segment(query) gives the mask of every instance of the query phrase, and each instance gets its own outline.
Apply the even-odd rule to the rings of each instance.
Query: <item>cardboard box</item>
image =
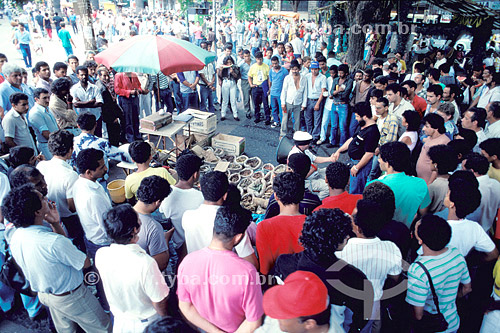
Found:
[[[190,131],[203,134],[208,134],[213,132],[216,130],[217,122],[217,118],[214,113],[206,112],[201,111],[193,109],[188,109],[183,112],[192,115],[193,117],[188,126],[190,126]]]
[[[212,139],[212,148],[221,148],[227,153],[236,155],[240,155],[244,152],[245,148],[245,138],[241,137],[223,134],[216,134]]]

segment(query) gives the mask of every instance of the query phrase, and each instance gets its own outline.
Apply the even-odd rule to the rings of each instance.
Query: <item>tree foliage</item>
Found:
[[[236,18],[244,20],[249,19],[255,18],[256,14],[262,9],[263,1],[261,0],[234,0],[235,7],[236,11]],[[231,11],[233,2],[229,0],[224,8]]]

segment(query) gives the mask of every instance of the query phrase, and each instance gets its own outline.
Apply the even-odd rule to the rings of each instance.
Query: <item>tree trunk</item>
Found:
[[[347,59],[346,59],[348,64],[353,65],[359,61],[363,59],[364,48],[365,42],[365,33],[361,31],[356,31],[352,30],[354,24],[362,26],[363,24],[363,15],[362,11],[364,7],[364,1],[355,0],[348,2],[347,17],[348,15],[348,23],[352,29],[349,31]]]
[[[62,13],[61,7],[60,0],[52,0],[52,4],[54,12],[56,12],[61,16],[63,16]]]
[[[136,13],[140,13],[144,8],[144,4],[143,0],[136,0]]]
[[[410,26],[411,24],[408,20],[408,15],[410,11],[411,7],[411,1],[400,1],[399,17],[398,17],[400,24],[400,28],[403,23],[407,28],[398,30],[397,42],[397,46],[396,48],[397,52],[403,52],[403,54],[407,52],[407,46],[408,42],[411,32]]]
[[[293,12],[296,12],[294,13],[298,12],[298,8],[299,4],[300,1],[296,0],[295,1],[291,0],[293,1],[289,1],[292,7]]]

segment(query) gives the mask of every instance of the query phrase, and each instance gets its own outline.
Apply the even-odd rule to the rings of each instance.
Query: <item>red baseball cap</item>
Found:
[[[279,285],[271,288],[263,295],[263,306],[265,314],[274,319],[289,319],[319,314],[327,309],[329,304],[328,291],[321,279],[313,273],[305,271],[296,271],[288,276],[284,281],[284,285]]]

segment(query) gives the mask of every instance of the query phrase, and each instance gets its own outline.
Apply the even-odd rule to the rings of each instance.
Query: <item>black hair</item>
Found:
[[[35,167],[31,165],[27,164],[23,164],[18,166],[10,173],[9,177],[9,181],[11,188],[16,188],[28,184],[32,183],[31,179],[35,179],[41,175],[41,172]]]
[[[443,93],[443,89],[441,85],[437,84],[432,84],[434,85],[430,85],[427,90],[427,93],[431,92],[435,94],[437,96],[441,96],[442,98]]]
[[[228,61],[231,61],[233,64],[234,66],[234,61],[231,55],[230,56],[226,56],[223,61],[223,64],[227,64]]]
[[[201,191],[205,200],[211,202],[216,202],[219,200],[227,193],[229,182],[226,174],[222,172],[218,171],[207,172],[200,180]]]
[[[28,227],[34,224],[36,212],[42,208],[42,203],[38,194],[33,185],[34,184],[29,183],[13,189],[7,194],[3,200],[2,205],[2,212],[6,220],[14,224],[15,227]]]
[[[363,74],[364,74],[370,77],[371,78],[373,77],[374,73],[372,69],[365,69],[363,72],[362,70]]]
[[[53,81],[50,88],[52,93],[56,94],[56,95],[62,91],[68,91],[69,93],[72,83],[68,78],[64,77],[65,78],[59,78]]]
[[[0,59],[6,59],[7,61],[7,57],[4,53],[0,53]]]
[[[499,159],[500,159],[500,138],[490,138],[480,143],[479,147],[487,153],[490,157],[495,156]]]
[[[290,155],[288,159],[288,165],[292,170],[293,172],[298,174],[300,175],[305,179],[310,170],[311,166],[311,161],[309,157],[305,154],[300,153],[296,153],[291,155]]]
[[[84,66],[88,69],[89,68],[96,68],[98,65],[95,61],[91,60],[87,60],[89,61],[85,61],[83,65]]]
[[[388,107],[389,106],[389,102],[387,98],[383,97],[379,97],[376,102],[381,103],[382,103],[384,107]],[[381,92],[383,91],[378,90]]]
[[[388,85],[388,78],[385,76],[384,76],[380,75],[382,76],[377,76],[374,81],[374,83],[379,83],[384,85]]]
[[[341,189],[345,190],[346,187],[349,181],[350,175],[350,171],[349,167],[345,164],[337,161],[332,163],[327,166],[326,171],[326,177],[328,182],[328,186],[333,189]]]
[[[398,67],[396,63],[392,63],[390,64],[389,64],[388,68],[391,69],[397,69]],[[391,79],[391,77],[388,78]]]
[[[449,198],[455,205],[457,217],[461,219],[466,217],[469,214],[473,212],[479,207],[481,200],[481,194],[479,188],[479,184],[476,178],[472,172],[463,170],[459,170],[454,172],[448,179],[448,187],[450,191]]]
[[[250,51],[248,49],[244,49],[246,50],[243,50],[243,54],[246,55],[246,54],[250,54]]]
[[[145,328],[144,333],[162,333],[166,332],[173,333],[196,333],[187,323],[180,319],[174,317],[168,316],[159,319],[151,323]]]
[[[263,56],[262,52],[258,51],[257,51],[254,56],[255,58],[256,59],[263,58]]]
[[[79,114],[77,119],[77,123],[81,130],[91,131],[96,125],[97,123],[95,115],[94,115],[89,112],[84,112]]]
[[[338,67],[338,71],[343,71],[347,76],[349,73],[349,66],[346,64],[340,64]]]
[[[49,67],[48,63],[44,61],[40,61],[36,63],[34,68],[36,72],[40,72],[41,68],[44,67]]]
[[[377,202],[366,199],[362,199],[357,202],[357,213],[353,216],[355,225],[359,227],[363,235],[368,238],[375,237],[384,226],[386,222],[384,218],[387,214],[374,214],[374,212],[378,212],[382,210],[382,206]]]
[[[386,162],[397,172],[402,172],[407,171],[410,165],[411,157],[411,153],[407,145],[402,142],[397,141],[393,142],[389,142],[381,146],[380,147],[380,159]]]
[[[440,134],[442,134],[446,132],[446,130],[444,124],[444,120],[440,115],[433,113],[431,113],[424,116],[423,121],[429,124],[433,129],[437,129]]]
[[[472,148],[469,145],[466,140],[462,139],[454,139],[447,143],[448,146],[452,148],[460,162],[464,159],[466,155],[470,152]]]
[[[500,102],[498,101],[494,101],[489,104],[489,111],[493,113],[493,117],[496,119],[499,119],[500,117]]]
[[[29,100],[27,95],[23,93],[14,93],[9,96],[9,101],[11,104],[12,105],[16,105],[20,103],[20,101],[24,100],[28,101]]]
[[[68,60],[74,59],[79,62],[79,61],[78,57],[74,55],[70,55],[67,59],[68,63],[70,61]]]
[[[383,224],[390,222],[393,218],[395,211],[395,197],[394,193],[390,187],[383,183],[379,181],[374,181],[366,186],[363,192],[363,199],[365,199],[376,202],[381,205],[381,211],[376,213],[381,216],[385,222]]]
[[[272,56],[271,61],[272,62],[276,61],[279,62],[280,61],[278,57],[276,56]]]
[[[489,165],[487,158],[482,155],[478,153],[472,152],[474,153],[469,153],[466,157],[465,168],[468,170],[474,171],[475,172],[482,176],[482,175],[486,175],[488,173]]]
[[[439,69],[435,68],[430,68],[428,72],[428,75],[432,77],[435,81],[439,81],[440,76],[440,72]]]
[[[383,60],[379,58],[375,58],[372,62],[372,66],[373,65],[383,66],[384,61]]]
[[[137,200],[142,202],[146,204],[151,204],[159,200],[165,199],[171,192],[171,187],[167,180],[159,176],[155,175],[143,178],[137,190],[136,194]]]
[[[301,323],[303,323],[307,321],[308,320],[314,320],[318,326],[329,324],[330,320],[331,313],[330,309],[331,305],[328,305],[326,309],[320,313],[308,316],[302,316],[298,318]]]
[[[424,73],[426,68],[425,64],[420,62],[415,64],[415,70],[419,72],[417,73]]]
[[[436,145],[431,147],[427,153],[432,163],[436,163],[437,173],[440,175],[446,175],[450,172],[454,171],[457,167],[458,163],[459,163],[457,154],[454,149],[447,145]]]
[[[446,74],[450,72],[450,68],[451,68],[450,64],[446,63],[444,63],[439,66],[439,70]]]
[[[88,74],[88,68],[85,66],[81,65],[77,67],[76,66],[75,73],[78,75],[80,71],[84,72],[84,73]]]
[[[239,234],[244,234],[250,223],[252,215],[250,211],[245,209],[241,207],[229,206],[221,206],[217,211],[214,222],[214,226],[213,230],[214,236],[223,241],[226,242],[230,240],[235,236]]]
[[[477,121],[477,126],[481,128],[484,128],[486,124],[486,110],[483,108],[473,107],[467,110],[468,111],[472,113],[471,122]]]
[[[370,104],[366,102],[358,102],[360,103],[356,103],[354,106],[353,112],[362,118],[362,117],[366,116],[366,117],[371,119],[373,115],[372,116],[372,112]]]
[[[49,94],[49,91],[45,90],[47,89],[41,88],[35,88],[33,91],[33,97],[36,99],[40,98],[40,95],[43,94]]]
[[[285,206],[295,204],[299,204],[303,198],[305,189],[304,178],[300,175],[296,173],[292,172],[284,172],[279,174],[274,178],[273,185],[273,190],[276,196]]]
[[[129,244],[136,232],[140,229],[139,219],[137,214],[130,204],[121,204],[112,208],[104,214],[104,228],[108,236],[117,244]]]
[[[316,59],[318,63],[321,62],[326,62],[326,58],[322,55],[321,55],[317,57],[316,58]]]
[[[370,97],[381,98],[383,97],[383,91],[378,89],[371,89],[369,93],[369,95]]]
[[[417,111],[407,110],[403,112],[403,116],[408,124],[408,126],[407,130],[410,131],[419,131],[421,120],[420,116]]]
[[[314,258],[319,262],[330,262],[335,259],[335,252],[339,245],[343,243],[345,239],[352,231],[351,219],[348,215],[338,208],[332,209],[320,209],[307,216],[303,225],[302,233],[299,238],[299,242],[304,248],[304,252]]]
[[[396,95],[399,92],[401,96],[401,86],[399,84],[395,83],[390,83],[392,84],[388,84],[388,85],[385,90],[386,90],[386,92],[390,90],[391,91],[393,91]]]
[[[195,154],[191,153],[192,154],[186,154],[181,156],[177,159],[176,168],[177,173],[180,180],[188,181],[192,177],[194,173],[199,172],[200,168],[202,164],[202,159]]]
[[[478,141],[478,138],[476,133],[474,130],[461,127],[459,130],[459,135],[465,140],[468,150],[472,150],[476,145]]]
[[[242,199],[241,193],[236,184],[230,183],[229,182],[228,189],[226,199],[224,202],[224,206],[228,206],[241,207],[241,197]]]
[[[428,214],[423,216],[421,220],[417,230],[418,236],[426,246],[430,249],[434,251],[439,251],[445,248],[450,241],[452,233],[452,230],[450,226],[447,221],[440,217],[432,214]]]
[[[56,62],[53,66],[53,72],[55,72],[61,69],[67,69],[68,65],[62,62]]]
[[[301,68],[301,66],[299,62],[295,59],[294,58],[291,62],[290,67],[290,69],[296,67],[300,70]]]
[[[9,162],[12,167],[15,168],[20,165],[25,164],[29,164],[30,160],[35,156],[35,152],[33,148],[25,146],[14,146],[16,147],[12,147],[9,151]]]
[[[99,161],[104,158],[104,153],[100,150],[91,148],[81,150],[77,156],[76,161],[76,167],[79,174],[84,174],[88,170],[95,171],[99,166]]]
[[[136,140],[130,144],[128,150],[129,154],[134,162],[141,164],[147,162],[149,158],[150,158],[152,153],[152,149],[150,144],[144,141],[138,140]]]
[[[66,130],[62,129],[57,131],[50,134],[48,142],[48,148],[52,155],[57,156],[65,156],[73,147],[73,143],[74,135],[70,132]]]
[[[417,89],[415,88],[417,88],[417,84],[413,81],[411,80],[407,80],[401,83],[402,88],[403,86],[407,85],[411,88]]]

